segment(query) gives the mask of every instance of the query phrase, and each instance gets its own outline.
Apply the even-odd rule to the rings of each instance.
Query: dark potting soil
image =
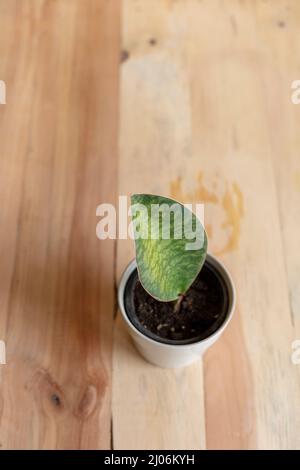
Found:
[[[138,279],[137,272],[135,272],[135,279],[131,279],[132,284],[131,291],[131,313],[129,316],[134,325],[145,334],[155,339],[165,342],[187,343],[206,338],[216,331],[223,322],[226,316],[228,304],[228,296],[226,287],[223,280],[214,268],[206,263],[203,267],[200,273],[190,288],[186,293],[180,305],[180,309],[176,311],[175,306],[176,302],[161,302],[155,299],[146,292]]]

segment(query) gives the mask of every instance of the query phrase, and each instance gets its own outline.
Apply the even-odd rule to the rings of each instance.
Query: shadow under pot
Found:
[[[211,255],[207,254],[204,266],[184,297],[179,308],[175,309],[176,302],[161,302],[155,299],[147,293],[140,283],[135,259],[130,263],[123,273],[120,283],[118,293],[119,306],[127,327],[136,347],[143,357],[151,363],[160,367],[172,368],[185,366],[197,360],[222,334],[232,317],[235,305],[235,288],[230,275],[221,262]]]

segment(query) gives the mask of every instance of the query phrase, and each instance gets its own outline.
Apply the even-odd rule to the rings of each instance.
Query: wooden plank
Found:
[[[277,203],[277,190],[273,176],[272,161],[272,142],[278,130],[274,129],[274,122],[278,122],[283,130],[287,123],[277,108],[278,98],[285,95],[285,87],[282,81],[282,69],[274,59],[278,53],[285,54],[290,47],[291,37],[283,44],[283,33],[282,23],[288,17],[295,22],[295,3],[278,2],[275,12],[271,2],[247,4],[233,2],[222,11],[216,5],[207,12],[206,23],[198,22],[196,42],[207,44],[208,38],[212,38],[205,52],[211,59],[206,69],[206,76],[196,84],[192,102],[203,104],[203,96],[209,96],[209,113],[211,122],[215,123],[214,134],[218,138],[208,143],[208,149],[205,159],[201,158],[207,174],[214,170],[214,165],[219,170],[222,180],[239,185],[244,204],[242,221],[238,222],[241,213],[222,198],[223,218],[230,237],[236,232],[235,238],[239,239],[233,250],[225,250],[223,257],[234,273],[238,292],[239,315],[222,341],[208,353],[205,365],[205,380],[207,412],[207,441],[209,447],[242,448],[299,448],[299,418],[295,412],[299,407],[299,371],[290,362],[291,344],[294,337],[286,286],[285,265]],[[213,231],[215,236],[213,248],[218,252],[225,246],[219,239],[218,225]],[[215,212],[206,210],[206,215],[216,226]],[[217,165],[211,161],[216,154],[222,155]],[[199,137],[197,149],[199,153],[204,144]],[[285,140],[284,148],[293,148],[290,141]],[[224,31],[221,42],[217,37],[219,30]],[[272,113],[266,106],[272,102]],[[212,386],[216,391],[211,394]]]
[[[299,138],[300,106],[292,103],[292,82],[300,77],[299,45],[300,37],[299,27],[300,17],[300,7],[299,2],[289,2],[280,12],[280,20],[277,24],[278,28],[268,28],[263,33],[263,39],[268,47],[276,45],[272,59],[272,66],[264,69],[264,81],[273,85],[268,88],[266,107],[268,123],[270,131],[270,144],[273,160],[276,181],[285,265],[289,292],[291,321],[293,325],[293,334],[291,341],[289,353],[292,360],[292,342],[300,339],[300,254],[299,250],[300,232],[299,216],[300,200],[300,175]],[[261,18],[270,25],[271,11],[261,7],[259,13]],[[293,364],[291,359],[291,367],[294,371],[300,371],[300,364]],[[300,449],[300,440],[299,436],[293,447]],[[296,416],[298,429],[300,424],[300,417]],[[272,73],[275,67],[276,74]]]
[[[183,369],[171,370],[162,369],[151,365],[139,356],[125,330],[120,317],[116,322],[115,333],[113,371],[113,449],[161,449],[195,449],[204,448],[205,442],[204,418],[204,412],[202,396],[202,363],[193,365]]]
[[[194,448],[203,446],[206,440],[207,448],[299,448],[299,418],[295,412],[300,406],[298,369],[290,362],[291,344],[295,334],[291,318],[271,147],[274,146],[272,120],[268,101],[275,96],[273,78],[279,83],[281,71],[273,61],[279,47],[291,46],[297,38],[295,29],[286,43],[272,41],[275,34],[283,34],[282,15],[287,13],[286,2],[279,2],[275,12],[271,2],[237,2],[164,0],[156,10],[147,0],[126,1],[123,7],[123,60],[121,79],[121,116],[119,192],[123,194],[138,191],[168,194],[184,201],[202,201],[206,203],[205,219],[210,238],[210,250],[219,255],[231,270],[237,286],[238,304],[236,316],[223,338],[207,354],[204,361],[205,419],[203,415],[202,371],[200,364],[183,372],[186,382],[178,381],[175,397],[182,396],[177,407],[185,406],[185,413],[175,417],[173,404],[164,399],[158,412],[157,394],[172,395],[175,371],[162,373],[154,368],[144,369],[119,330],[115,339],[113,403],[114,440],[115,448],[131,447],[135,441],[140,447],[179,448],[183,438]],[[118,246],[118,274],[129,256],[128,245],[120,242]],[[146,369],[147,373],[147,391],[137,390]],[[290,17],[296,28],[295,3],[290,2]],[[128,395],[125,409],[120,395],[127,389],[131,391]],[[295,140],[287,141],[283,137],[282,144],[295,145]],[[206,421],[206,436],[203,436],[203,422]],[[284,126],[277,112],[278,125]],[[202,404],[195,412],[195,402]],[[269,36],[268,46],[263,40]]]
[[[294,339],[300,339],[300,256],[299,252],[300,230],[299,218],[300,198],[300,159],[299,155],[300,137],[299,133],[300,113],[300,106],[292,103],[292,83],[300,78],[300,63],[298,54],[300,33],[299,34],[300,11],[299,2],[289,2],[288,8],[280,10],[278,28],[267,28],[263,33],[263,39],[268,47],[273,46],[275,50],[272,59],[272,65],[276,70],[276,74],[272,73],[273,69],[269,67],[264,69],[264,82],[273,85],[268,87],[267,100],[267,117],[270,130],[270,142],[276,178],[283,245],[289,290],[291,314],[294,330]],[[260,17],[270,25],[271,11],[265,8],[260,8]]]
[[[168,193],[170,178],[178,176],[183,167],[183,155],[187,155],[191,142],[191,127],[189,117],[188,89],[186,85],[184,72],[169,55],[169,51],[161,42],[160,32],[165,34],[165,22],[168,18],[166,1],[160,2],[160,8],[153,8],[152,2],[144,1],[123,1],[122,32],[123,61],[120,82],[120,123],[119,194],[125,195],[135,192]],[[204,404],[201,362],[184,370],[162,370],[148,364],[138,356],[118,318],[116,323],[114,349],[113,374],[113,445],[115,449],[196,449],[205,448]],[[117,272],[118,278],[126,265],[133,257],[132,241],[119,240],[118,245]],[[176,115],[176,109],[181,109],[182,116]]]
[[[97,205],[101,202],[114,202],[116,187],[116,146],[119,44],[119,2],[103,0],[13,1],[0,0],[0,77],[7,84],[7,104],[0,107],[1,201],[0,265],[1,307],[0,338],[6,341],[7,366],[0,366],[1,382],[0,442],[2,448],[45,449],[110,448],[111,394],[111,358],[112,324],[114,306],[113,285],[114,241],[100,243],[95,234]]]

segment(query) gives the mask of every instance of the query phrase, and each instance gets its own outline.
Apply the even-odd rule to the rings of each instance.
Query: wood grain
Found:
[[[299,408],[299,369],[291,363],[291,344],[295,336],[290,311],[285,265],[285,253],[282,248],[283,233],[278,204],[278,187],[274,178],[273,163],[280,161],[274,150],[274,142],[281,136],[281,146],[296,152],[295,142],[283,137],[285,131],[289,134],[289,124],[278,106],[282,100],[290,107],[290,84],[283,79],[285,66],[283,56],[288,58],[292,40],[297,30],[295,18],[300,19],[296,2],[278,2],[276,10],[270,2],[256,2],[252,5],[232,2],[225,11],[210,5],[206,23],[210,30],[209,37],[216,38],[220,23],[224,29],[222,43],[217,39],[211,41],[205,52],[212,58],[219,58],[218,63],[212,59],[206,70],[206,78],[196,84],[192,103],[203,103],[203,96],[209,96],[211,121],[215,123],[214,134],[217,138],[208,143],[208,158],[203,160],[207,172],[219,170],[222,179],[237,183],[243,197],[243,216],[240,226],[238,246],[224,254],[224,259],[233,271],[237,286],[240,322],[238,329],[237,318],[222,341],[208,353],[205,363],[205,385],[206,393],[207,441],[209,447],[240,448],[299,448],[300,442],[298,432],[299,418],[295,410]],[[240,216],[230,208],[232,223],[228,226],[228,209],[223,198],[222,203],[225,213],[225,228],[237,232],[238,224],[233,220]],[[197,43],[206,42],[208,35],[201,21],[197,28]],[[220,244],[219,237],[222,232],[216,226],[213,248],[218,251]],[[213,209],[206,211],[208,222],[215,224],[216,218]],[[215,154],[223,155],[218,163],[212,163]],[[299,261],[294,244],[290,252]],[[212,387],[220,392],[211,396],[210,391]],[[199,153],[203,142],[199,139],[197,148]],[[286,212],[291,218],[293,211],[287,208]],[[300,225],[294,217],[293,226]],[[279,127],[286,130],[279,134]],[[224,398],[220,402],[221,390]],[[231,397],[234,389],[234,402]]]
[[[300,6],[297,0],[260,1],[216,0],[0,0],[0,79],[6,82],[6,105],[0,105],[0,294],[0,340],[6,341],[7,365],[0,365],[0,447],[6,449],[70,449],[109,448],[111,444],[111,413],[113,425],[112,445],[116,449],[263,449],[299,449],[300,368],[291,362],[292,342],[300,337],[300,285],[299,226],[300,186],[299,131],[300,107],[291,103],[291,82],[300,78],[299,40]],[[114,241],[99,242],[95,234],[97,204],[115,202],[117,194],[149,192],[168,195],[185,202],[205,202],[205,223],[210,242],[209,249],[229,267],[237,286],[238,300],[236,315],[227,332],[199,363],[182,370],[161,370],[146,363],[136,352],[118,315],[113,336],[114,281],[134,255],[131,240]]]
[[[167,49],[160,44],[161,38],[157,35],[162,22],[167,19],[166,2],[161,2],[160,8],[154,9],[151,2],[131,2],[126,0],[123,4],[122,19],[122,36],[123,60],[120,81],[119,188],[119,194],[126,195],[136,192],[147,192],[157,194],[168,194],[170,179],[180,173],[191,144],[191,126],[189,120],[188,90],[183,73],[169,58]],[[205,447],[204,401],[201,362],[182,371],[162,370],[150,365],[136,355],[125,331],[117,319],[116,325],[113,370],[113,445],[115,449],[197,449]],[[131,240],[118,240],[117,273],[118,278],[126,265],[133,257],[133,246]],[[181,109],[182,117],[176,114],[175,109]],[[124,406],[124,390],[126,390],[126,406]]]
[[[290,312],[289,292],[286,274],[286,253],[294,306],[298,290],[297,278],[299,259],[296,248],[299,226],[294,233],[299,198],[295,188],[298,172],[296,110],[290,111],[290,86],[288,72],[283,72],[287,59],[296,79],[299,74],[299,60],[293,60],[293,46],[299,39],[299,8],[295,1],[264,2],[162,0],[157,9],[147,0],[125,0],[123,4],[121,93],[120,104],[120,139],[119,192],[123,194],[139,191],[167,194],[186,202],[204,202],[206,227],[210,237],[210,250],[221,258],[230,269],[235,280],[238,294],[238,306],[235,318],[224,336],[205,356],[203,378],[201,363],[185,371],[185,385],[180,379],[173,401],[162,399],[161,415],[156,410],[157,397],[164,389],[164,399],[173,389],[174,371],[162,375],[154,368],[143,369],[119,328],[116,333],[114,353],[113,419],[115,448],[138,447],[180,448],[183,438],[194,448],[229,448],[300,448],[299,433],[299,369],[291,363],[291,344],[296,334]],[[133,254],[127,243],[118,242],[118,275]],[[290,148],[289,159],[294,161],[287,171],[282,157],[285,147]],[[186,412],[176,421],[173,408],[179,394],[178,409]],[[288,185],[294,177],[294,188],[278,191],[278,181]],[[130,390],[125,409],[122,403],[122,390]],[[291,197],[292,211],[279,217]],[[196,401],[195,380],[199,381],[196,411],[193,406]],[[275,101],[278,95],[280,102],[287,99],[283,108]],[[288,108],[288,123],[281,111]],[[143,382],[143,371],[147,369],[147,381]],[[141,381],[146,384],[142,391],[138,388]],[[287,225],[282,236],[282,223]],[[205,394],[201,394],[203,379]],[[203,436],[203,423],[207,430]],[[277,175],[275,180],[274,161]]]
[[[300,229],[299,219],[300,197],[300,159],[299,155],[300,141],[299,129],[300,119],[300,106],[292,103],[291,97],[293,91],[291,87],[292,82],[299,79],[300,73],[300,63],[298,51],[299,45],[299,34],[300,6],[299,2],[291,2],[281,9],[281,30],[270,28],[263,32],[263,39],[269,47],[274,42],[277,46],[272,61],[273,68],[265,68],[264,73],[264,81],[273,85],[268,88],[266,106],[267,111],[266,118],[271,131],[270,136],[270,141],[275,173],[283,247],[285,258],[285,264],[289,289],[291,318],[294,326],[294,339],[300,339],[300,256],[299,251]],[[270,11],[262,7],[259,12],[262,21],[270,23]],[[273,73],[274,67],[277,73]]]
[[[114,202],[116,189],[116,151],[119,43],[119,2],[103,0],[13,1],[0,0],[0,77],[7,85],[7,104],[0,108],[1,199],[0,268],[1,309],[0,338],[6,340],[7,366],[1,366],[0,442],[2,448],[35,449],[109,448],[111,412],[111,351],[114,302],[113,270],[114,242],[100,243],[95,234],[97,205],[101,202]]]
[[[202,395],[203,386],[201,364],[196,364],[186,368],[175,370],[167,370],[153,366],[140,357],[128,336],[120,317],[116,321],[115,331],[113,379],[113,448],[118,450],[127,449],[146,449],[150,450],[161,449],[196,449],[205,447],[204,413]]]

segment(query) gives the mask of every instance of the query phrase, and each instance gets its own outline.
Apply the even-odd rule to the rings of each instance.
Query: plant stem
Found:
[[[174,313],[179,313],[181,309],[181,305],[183,300],[184,300],[185,297],[184,294],[180,294],[177,301],[176,301],[174,309]]]

